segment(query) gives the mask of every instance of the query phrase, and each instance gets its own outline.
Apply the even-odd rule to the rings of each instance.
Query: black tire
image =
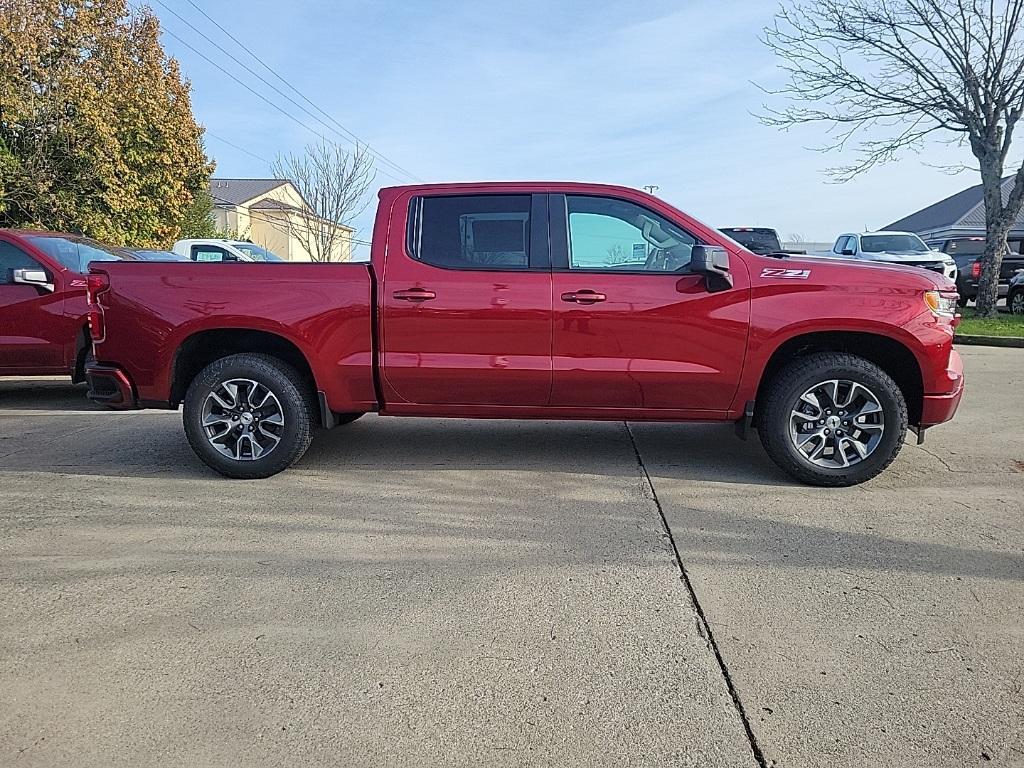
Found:
[[[966,308],[969,302],[969,298],[965,296],[961,295],[958,298],[957,303],[958,307],[962,308]]]
[[[1011,314],[1018,315],[1024,315],[1024,289],[1016,288],[1007,295],[1006,304],[1008,310]]]
[[[855,485],[875,477],[892,463],[903,445],[908,425],[907,407],[903,394],[891,377],[876,365],[853,354],[830,352],[809,355],[791,362],[778,373],[767,387],[762,402],[758,404],[758,435],[768,456],[783,470],[798,481],[815,486],[838,487]],[[790,434],[790,419],[802,395],[817,384],[835,379],[846,380],[865,386],[876,397],[884,420],[884,429],[873,450],[863,459],[846,467],[824,467],[814,463],[798,450]]]
[[[224,476],[237,479],[254,479],[270,477],[289,467],[305,453],[311,441],[314,413],[309,393],[309,383],[293,367],[272,356],[254,353],[234,354],[217,360],[201,371],[190,384],[183,404],[183,422],[186,435],[193,450],[204,463]],[[203,424],[204,405],[217,386],[234,379],[252,380],[270,391],[279,403],[284,424],[279,429],[279,442],[258,458],[237,459],[224,455],[213,444]]]

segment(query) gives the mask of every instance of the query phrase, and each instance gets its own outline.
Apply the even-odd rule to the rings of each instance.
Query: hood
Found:
[[[817,269],[829,272],[833,269],[860,269],[878,272],[885,272],[891,274],[886,279],[895,283],[899,281],[908,281],[925,289],[952,290],[956,284],[939,273],[920,268],[901,266],[904,262],[919,262],[929,260],[921,257],[926,254],[900,254],[904,258],[878,260],[822,255],[794,255],[783,259],[773,260],[778,267],[790,267],[799,268],[812,265]],[[945,255],[936,253],[934,261],[940,260]]]

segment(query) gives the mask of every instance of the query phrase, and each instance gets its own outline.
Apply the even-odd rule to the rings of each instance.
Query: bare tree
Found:
[[[303,154],[279,156],[271,168],[277,177],[291,180],[308,205],[295,212],[300,222],[291,230],[310,254],[313,261],[322,262],[334,260],[339,254],[349,252],[344,243],[352,236],[345,228],[367,208],[369,200],[367,193],[375,177],[372,154],[363,145],[356,145],[353,152],[348,152],[336,145],[323,142],[307,146]]]
[[[803,244],[807,242],[805,236],[799,233],[790,233],[788,237],[789,242],[796,244]]]
[[[1014,187],[1004,201],[1001,183],[1015,128],[1024,111],[1024,0],[810,0],[779,9],[773,25],[765,30],[764,42],[779,58],[789,82],[774,93],[788,98],[789,103],[780,109],[766,108],[764,123],[784,128],[806,123],[827,123],[831,139],[823,149],[839,149],[857,143],[857,161],[832,170],[841,182],[895,157],[904,149],[916,149],[933,136],[968,145],[979,164],[985,202],[987,239],[977,302],[979,316],[995,315],[999,272],[1009,230],[1024,206],[1024,163],[1014,169]]]

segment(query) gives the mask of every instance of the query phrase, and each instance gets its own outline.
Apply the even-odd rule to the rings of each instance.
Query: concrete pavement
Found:
[[[1024,358],[1018,350],[964,349],[970,388],[957,422],[932,431],[924,448],[908,445],[890,472],[862,487],[828,492],[794,485],[767,461],[756,442],[738,443],[725,427],[606,423],[428,421],[368,418],[320,436],[293,470],[266,481],[238,483],[214,476],[190,453],[176,413],[106,413],[83,401],[81,391],[58,382],[0,382],[0,765],[870,765],[1024,764],[1022,644],[1024,460],[1019,393],[1024,391]]]

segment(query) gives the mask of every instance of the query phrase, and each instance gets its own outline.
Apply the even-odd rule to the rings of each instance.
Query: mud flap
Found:
[[[746,440],[752,428],[754,412],[754,401],[747,401],[743,416],[735,422],[735,433],[741,440]]]

